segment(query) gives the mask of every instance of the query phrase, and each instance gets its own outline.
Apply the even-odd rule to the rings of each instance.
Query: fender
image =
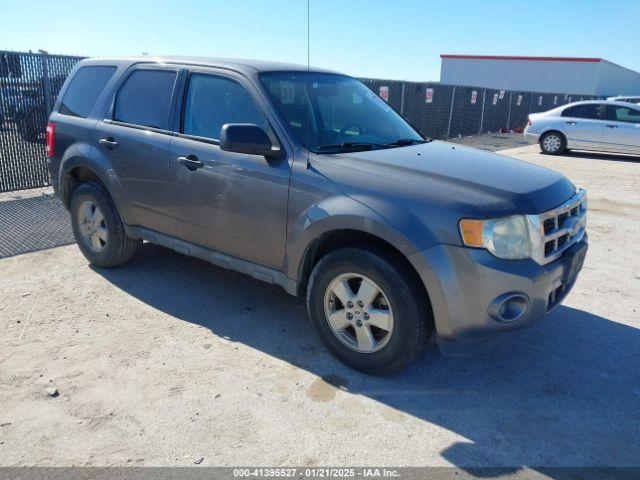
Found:
[[[76,167],[83,167],[92,171],[101,181],[113,199],[124,223],[127,224],[135,224],[137,223],[128,206],[128,202],[120,182],[112,165],[107,156],[103,154],[100,150],[87,143],[79,142],[69,147],[65,152],[60,164],[59,174],[60,196],[67,207],[69,202],[68,182],[65,181],[65,176]]]
[[[350,197],[340,194],[326,198],[310,207],[289,223],[285,265],[284,270],[289,279],[300,280],[301,273],[305,258],[312,244],[322,235],[336,230],[354,230],[373,235],[387,242],[392,245],[406,256],[418,251],[420,247],[391,226],[383,217],[367,206]]]

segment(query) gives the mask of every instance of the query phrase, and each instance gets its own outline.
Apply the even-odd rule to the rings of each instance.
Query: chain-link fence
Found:
[[[400,113],[426,137],[438,139],[454,138],[501,131],[519,131],[525,127],[529,113],[544,111],[575,101],[602,98],[594,96],[516,91],[449,85],[430,82],[422,83],[372,79],[363,79],[364,83]]]
[[[44,135],[46,120],[61,87],[69,72],[81,57],[0,51],[0,192],[9,191],[46,186],[50,184],[46,164],[46,159],[44,151]]]
[[[44,135],[46,120],[65,78],[82,57],[71,56],[0,51],[0,192],[40,187],[49,185],[44,148]],[[468,136],[491,132],[517,130],[525,127],[528,113],[546,110],[570,102],[594,97],[566,94],[549,94],[446,85],[435,82],[421,83],[389,80],[363,79],[364,83],[387,102],[426,137],[440,139]]]

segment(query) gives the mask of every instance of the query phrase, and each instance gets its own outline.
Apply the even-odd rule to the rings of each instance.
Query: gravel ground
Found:
[[[21,190],[9,192],[0,192],[0,203],[10,201],[22,200],[44,196],[52,196],[54,192],[52,187],[43,187],[41,188],[37,188],[25,190]]]
[[[47,188],[0,194],[0,258],[12,256],[74,243],[69,214],[57,197],[53,196],[51,189]]]
[[[530,145],[530,142],[525,139],[523,134],[515,133],[492,133],[482,135],[448,139],[445,141],[489,151],[499,151],[507,149]]]
[[[532,145],[501,153],[559,170],[589,190],[591,248],[582,275],[563,306],[532,327],[516,333],[490,351],[470,359],[444,358],[433,345],[409,369],[384,378],[368,377],[345,368],[326,352],[310,328],[303,303],[280,289],[147,244],[129,265],[112,271],[91,268],[73,244],[0,260],[0,466],[142,465],[147,466],[191,466],[202,458],[201,466],[268,465],[453,466],[638,466],[640,462],[640,251],[636,237],[640,229],[640,159],[578,153],[562,157],[544,157]]]

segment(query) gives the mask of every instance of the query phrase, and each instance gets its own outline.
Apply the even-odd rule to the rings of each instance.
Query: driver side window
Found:
[[[608,106],[608,116],[610,120],[621,122],[632,123],[640,123],[640,110],[630,109],[632,108],[613,106]]]
[[[207,74],[194,73],[190,76],[184,106],[182,133],[199,137],[215,140],[219,140],[221,128],[225,123],[248,123],[257,125],[267,131],[267,121],[252,97],[241,85],[230,79]]]

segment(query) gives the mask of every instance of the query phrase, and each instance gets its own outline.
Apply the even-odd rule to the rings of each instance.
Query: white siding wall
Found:
[[[510,60],[442,58],[440,82],[449,84],[553,93],[568,93],[588,95],[611,95],[627,93],[640,94],[640,74],[605,61],[597,62]]]
[[[640,73],[633,71],[609,62],[603,61],[600,65],[600,70],[597,85],[597,90],[599,95],[613,96],[614,95],[640,95]]]

